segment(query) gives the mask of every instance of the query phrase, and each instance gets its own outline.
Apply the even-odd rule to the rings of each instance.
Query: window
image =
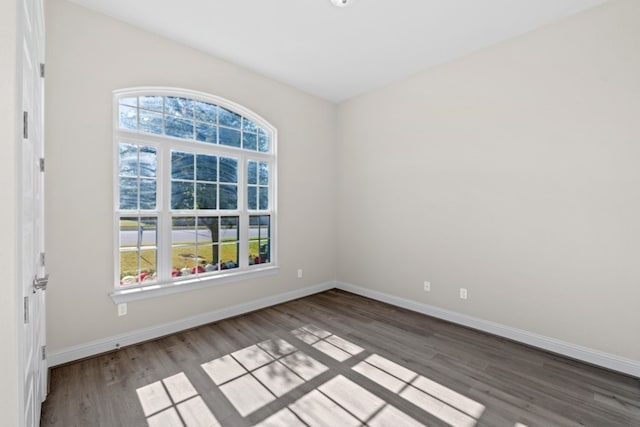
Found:
[[[231,277],[266,271],[275,268],[275,129],[255,114],[226,100],[200,93],[169,89],[136,89],[115,92],[115,163],[116,281],[116,296],[136,291],[153,290],[193,284],[210,284]]]

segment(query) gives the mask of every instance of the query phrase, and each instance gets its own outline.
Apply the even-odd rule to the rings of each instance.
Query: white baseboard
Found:
[[[640,362],[511,327],[410,300],[347,283],[339,282],[328,282],[318,285],[284,293],[201,314],[161,325],[134,331],[50,352],[48,356],[48,366],[51,367],[114,350],[118,348],[150,340],[205,324],[257,310],[335,288],[465,326],[503,337],[595,365],[640,378]]]
[[[640,361],[628,359],[596,350],[522,330],[440,308],[372,290],[348,283],[336,282],[335,287],[342,290],[383,302],[444,320],[493,334],[565,356],[588,363],[640,378]]]
[[[335,287],[335,282],[327,282],[318,285],[284,293],[201,314],[183,319],[148,328],[137,330],[55,351],[49,352],[47,360],[48,366],[51,367],[114,350],[118,348],[143,342],[202,325],[289,301],[331,289]]]

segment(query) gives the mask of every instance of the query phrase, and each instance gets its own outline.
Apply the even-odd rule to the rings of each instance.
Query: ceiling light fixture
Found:
[[[354,2],[351,0],[330,0],[332,4],[338,7],[345,7],[349,5]]]

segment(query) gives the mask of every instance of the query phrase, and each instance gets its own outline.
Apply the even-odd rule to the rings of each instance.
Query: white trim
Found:
[[[413,311],[486,332],[578,360],[640,378],[640,362],[563,341],[492,322],[444,309],[342,282],[327,282],[321,284],[252,301],[164,324],[78,345],[52,352],[48,356],[48,365],[51,367],[107,352],[125,346],[136,344],[195,327],[307,296],[335,288]]]
[[[250,312],[321,292],[334,288],[335,282],[327,282],[321,284],[276,295],[197,315],[160,325],[138,330],[66,348],[48,353],[48,366],[51,367],[107,352],[123,347],[154,339],[216,321]]]
[[[336,282],[336,288],[342,290],[379,301],[461,325],[486,332],[578,360],[640,378],[640,361],[625,358],[567,342],[485,320],[403,298],[372,290],[348,283]]]

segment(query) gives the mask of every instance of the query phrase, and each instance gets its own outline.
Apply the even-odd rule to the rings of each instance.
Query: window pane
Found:
[[[176,116],[185,118],[192,119],[194,114],[193,105],[193,100],[185,98],[167,96],[165,99],[165,113]]]
[[[137,97],[131,97],[127,98],[120,98],[119,103],[121,105],[126,105],[130,106],[137,107]]]
[[[249,216],[249,222],[250,226],[249,233],[249,263],[252,265],[270,262],[270,215],[261,215],[259,216]]]
[[[193,121],[191,120],[173,117],[171,116],[166,116],[166,135],[186,139],[194,139],[194,128]]]
[[[200,257],[204,260],[201,265],[204,265],[204,273],[209,273],[214,272],[219,270],[219,265],[218,261],[219,255],[219,245],[206,245],[199,247],[199,251]]]
[[[140,250],[139,254],[140,258],[139,264],[140,268],[139,275],[139,282],[148,282],[156,280],[157,264],[157,218],[153,217],[144,217],[140,219],[138,229],[138,245],[140,246]]]
[[[140,96],[139,99],[139,105],[141,109],[152,110],[152,111],[163,112],[163,97],[159,96]]]
[[[271,236],[270,220],[270,216],[268,215],[263,215],[262,217],[261,215],[260,228],[260,238],[262,239],[266,237],[266,238],[270,238]]]
[[[138,250],[134,248],[130,250],[124,250],[123,251],[121,247],[119,262],[120,268],[119,275],[121,285],[132,285],[136,284],[136,277],[138,274]]]
[[[157,280],[157,249],[145,249],[140,251],[140,267],[139,282],[145,283],[146,282],[152,282]]]
[[[270,239],[266,239],[268,240],[260,240],[259,253],[259,255],[261,263],[267,263],[271,261],[270,258]]]
[[[246,118],[243,118],[243,130],[251,132],[256,133],[258,129],[255,123],[252,121]]]
[[[140,117],[139,127],[141,131],[156,134],[163,134],[163,122],[161,113],[155,113],[141,110],[139,111]]]
[[[138,245],[142,247],[157,247],[157,218],[153,217],[142,217],[139,221],[137,229],[138,236],[137,237],[138,241]]]
[[[256,185],[257,183],[257,162],[253,161],[248,161],[247,179],[247,183],[251,185]]]
[[[248,190],[247,203],[247,209],[252,210],[256,210],[257,208],[257,187],[253,186],[250,186],[246,189]]]
[[[211,184],[197,183],[196,208],[199,209],[216,209],[217,195],[217,184]]]
[[[220,245],[221,256],[220,254],[220,269],[223,270],[238,268],[238,251],[239,245],[236,243],[224,243]]]
[[[219,209],[237,209],[237,185],[220,185],[220,194]]]
[[[197,263],[195,217],[172,217],[172,231],[171,235],[172,249],[172,277],[192,275],[192,270],[195,272],[194,268]]]
[[[220,234],[219,217],[199,217],[198,222],[199,228],[198,232],[199,238],[199,256],[205,260],[204,267],[205,272],[210,272],[217,271],[219,266],[219,248],[218,243],[221,237]]]
[[[197,273],[197,267],[200,263],[196,254],[196,246],[182,246],[174,248],[175,257],[174,268],[172,275],[174,270],[178,272],[177,276],[183,277],[184,276],[189,276]]]
[[[157,218],[153,217],[122,217],[120,221],[120,283],[123,285],[133,285],[142,282],[156,281],[157,261]]]
[[[259,187],[259,209],[262,210],[267,210],[268,208],[268,187]]]
[[[185,152],[172,151],[171,156],[171,173],[172,179],[183,179],[194,180],[194,154]]]
[[[196,139],[199,141],[211,143],[217,143],[217,126],[196,122]]]
[[[133,284],[138,273],[138,230],[139,222],[137,217],[122,217],[120,221],[119,239],[120,243],[120,274],[121,284]],[[129,276],[129,278],[123,282],[122,279]]]
[[[207,103],[196,101],[195,105],[196,117],[197,120],[212,123],[216,123],[217,119],[217,106]]]
[[[136,130],[138,125],[137,120],[137,108],[121,105],[119,107],[119,127],[123,129],[129,129]]]
[[[194,209],[194,185],[192,182],[188,182],[172,181],[171,209],[177,210],[180,209]]]
[[[263,129],[259,129],[258,140],[258,150],[261,152],[269,152],[270,148],[269,139],[268,134]]]
[[[219,233],[219,222],[218,217],[198,217],[198,225],[200,226],[199,235],[201,236],[198,241],[205,243],[218,243],[220,238]]]
[[[253,150],[253,151],[257,150],[257,135],[253,133],[244,132],[243,135],[243,148],[247,150]]]
[[[222,242],[220,246],[220,270],[238,268],[238,251],[239,247],[238,242],[238,235],[239,237],[238,226],[239,221],[237,217],[221,217],[222,238]]]
[[[196,159],[197,169],[196,179],[201,181],[217,182],[217,157],[212,155],[198,154]]]
[[[241,140],[240,137],[241,135],[240,131],[231,129],[224,128],[220,127],[219,130],[219,142],[220,144],[239,148],[241,144]]]
[[[125,209],[138,209],[138,178],[120,178],[119,183],[119,191],[120,195],[119,208],[124,210]]]
[[[138,175],[138,149],[137,145],[128,144],[124,144],[120,143],[119,146],[119,176],[130,176],[134,177]]]
[[[219,124],[225,126],[231,127],[233,128],[240,129],[241,123],[241,116],[224,108],[219,107],[218,111],[219,115]]]
[[[119,174],[122,176],[119,183],[120,201],[120,209],[156,209],[156,182],[155,177],[157,166],[157,151],[155,147],[143,146],[139,147],[133,144],[119,144]],[[138,175],[144,177],[143,179],[137,179]],[[139,205],[138,198],[140,199]]]
[[[172,217],[172,237],[171,241],[173,246],[195,246],[196,242],[195,227],[195,217],[188,216],[186,217]]]
[[[197,218],[197,248],[198,264],[196,267],[196,273],[201,274],[212,270],[210,266],[208,270],[206,269],[207,265],[212,265],[216,263],[214,261],[212,264],[214,252],[212,244],[212,235],[214,231],[217,231],[218,227],[216,217],[205,217],[203,218]]]
[[[156,179],[140,179],[140,209],[156,209]]]
[[[145,177],[155,177],[157,168],[157,149],[154,147],[144,146],[140,146],[140,176]]]
[[[260,162],[259,175],[259,184],[262,185],[268,185],[269,179],[268,180],[269,174],[269,166],[267,162]]]
[[[218,217],[174,217],[172,221],[172,277],[180,277],[195,274],[201,274],[218,270],[219,248],[218,244],[220,230]],[[227,223],[226,227],[230,228]]]
[[[237,183],[237,174],[238,164],[237,159],[234,158],[220,157],[220,169],[219,182],[233,183]]]

